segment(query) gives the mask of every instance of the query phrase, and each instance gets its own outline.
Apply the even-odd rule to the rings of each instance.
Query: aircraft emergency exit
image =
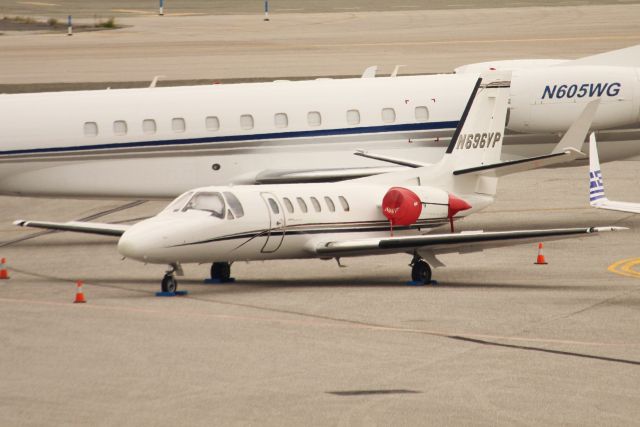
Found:
[[[603,161],[640,155],[640,88],[639,69],[640,45],[629,49],[572,61],[514,61],[472,65],[459,68],[456,74],[318,80],[200,86],[0,95],[0,195],[149,198],[173,198],[189,189],[205,185],[260,184],[333,181],[360,177],[397,170],[398,166],[363,157],[344,155],[360,148],[390,157],[410,158],[425,164],[437,163],[447,147],[480,71],[490,68],[510,68],[514,70],[504,146],[503,161],[548,154],[591,99],[602,99],[592,126],[600,135]]]
[[[212,263],[212,277],[222,279],[229,278],[231,262],[237,261],[306,258],[326,259],[392,253],[409,253],[412,257],[412,280],[427,282],[431,280],[431,265],[441,265],[435,255],[446,253],[467,252],[534,241],[586,236],[619,229],[615,227],[568,228],[539,230],[519,230],[496,232],[454,232],[455,221],[489,206],[495,199],[498,177],[512,173],[566,162],[585,157],[580,150],[598,108],[599,100],[589,102],[552,153],[528,159],[500,162],[509,91],[509,72],[491,72],[477,79],[460,121],[443,158],[434,165],[417,165],[407,159],[404,170],[336,183],[218,186],[198,188],[181,195],[156,216],[131,226],[75,222],[59,223],[19,220],[16,225],[120,236],[117,250],[125,257],[148,263],[168,264],[170,269],[162,280],[162,291],[174,291],[178,285],[174,275],[182,273],[182,263]],[[448,224],[451,232],[426,235],[431,229]]]

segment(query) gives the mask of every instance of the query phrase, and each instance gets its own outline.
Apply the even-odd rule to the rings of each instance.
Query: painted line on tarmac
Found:
[[[607,270],[612,273],[627,277],[640,278],[640,258],[631,258],[629,259],[625,259],[615,262],[609,266]],[[635,268],[638,267],[638,269]]]
[[[443,338],[450,338],[460,340],[499,340],[553,344],[595,346],[602,347],[633,346],[640,346],[640,343],[605,342],[596,342],[539,338],[534,337],[530,338],[524,337],[452,332],[380,325],[344,319],[336,319],[319,315],[312,315],[281,310],[270,310],[293,316],[300,316],[307,317],[307,320],[288,319],[279,317],[218,314],[177,311],[168,312],[164,310],[114,305],[102,305],[86,304],[81,307],[92,309],[157,315],[165,317],[170,314],[180,317],[210,318],[230,320],[240,320],[262,322],[268,321],[295,325],[365,330],[373,331],[411,333],[435,336]],[[69,308],[76,306],[71,302],[66,302],[26,299],[22,298],[0,298],[0,302],[11,303],[26,303],[38,305],[57,306]],[[211,302],[247,308],[263,308],[243,304],[239,304],[196,298],[188,296],[174,298],[203,302]],[[92,283],[85,283],[84,287],[90,287]],[[103,287],[97,283],[97,287]]]
[[[469,44],[519,43],[563,42],[573,42],[620,40],[640,40],[640,34],[635,35],[609,36],[573,37],[545,38],[509,39],[491,39],[469,40],[424,41],[392,42],[368,43],[335,43],[313,44],[308,46],[319,47],[365,47],[388,46],[429,46],[446,45]]]
[[[22,2],[18,2],[18,4],[31,5],[36,6],[51,7],[55,7],[60,6],[59,4],[40,2],[34,2],[24,1]]]

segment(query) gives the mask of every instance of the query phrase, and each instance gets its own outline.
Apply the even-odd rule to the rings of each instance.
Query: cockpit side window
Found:
[[[167,212],[177,212],[181,210],[181,209],[189,198],[193,195],[193,192],[189,192],[180,196],[171,203],[165,210]]]
[[[242,205],[238,199],[233,193],[229,192],[223,192],[224,195],[230,208],[233,213],[235,218],[240,218],[244,216],[244,211]]]
[[[219,218],[224,218],[225,210],[225,203],[221,193],[215,192],[200,192],[195,194],[187,204],[183,210],[184,211],[190,210],[190,209],[206,211]]]

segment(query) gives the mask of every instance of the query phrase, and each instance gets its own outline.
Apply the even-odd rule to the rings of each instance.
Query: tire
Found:
[[[226,262],[214,262],[211,267],[210,275],[211,273],[211,279],[218,280],[222,282],[228,281],[231,276],[231,265]]]
[[[431,269],[429,265],[426,261],[422,260],[418,260],[413,264],[411,273],[413,281],[423,283],[428,285],[431,281],[432,273]]]
[[[167,292],[172,293],[176,292],[177,288],[177,282],[174,277],[173,275],[166,274],[162,280],[161,284],[161,288],[162,292]]]

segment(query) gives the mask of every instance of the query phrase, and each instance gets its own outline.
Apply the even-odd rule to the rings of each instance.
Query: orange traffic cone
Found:
[[[5,264],[7,259],[3,258],[0,261],[0,280],[4,280],[9,279],[8,271],[7,270]]]
[[[545,259],[543,252],[543,243],[539,243],[538,248],[538,253],[536,262],[533,264],[538,265],[544,265],[548,264]]]
[[[82,288],[83,284],[82,280],[78,280],[76,285],[77,287],[76,295],[74,303],[86,303]]]

